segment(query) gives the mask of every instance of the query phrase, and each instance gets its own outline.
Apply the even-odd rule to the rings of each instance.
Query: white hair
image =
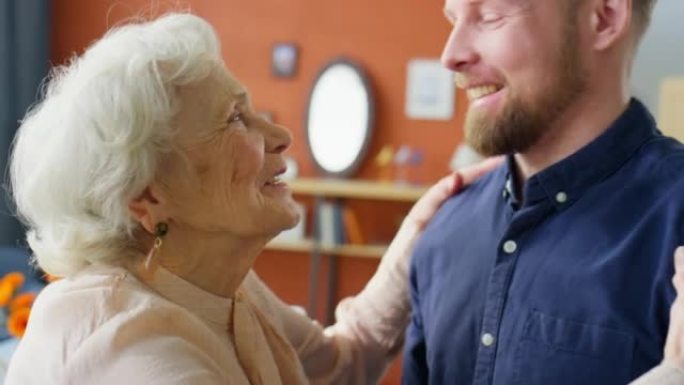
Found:
[[[56,68],[49,77],[43,100],[28,112],[16,135],[10,161],[11,186],[19,217],[28,225],[27,240],[40,267],[48,273],[60,276],[70,275],[94,262],[111,262],[130,257],[134,249],[133,232],[139,224],[129,214],[128,203],[146,188],[154,178],[161,155],[169,151],[175,133],[170,122],[179,109],[177,91],[178,86],[195,84],[209,76],[213,68],[222,63],[219,42],[215,32],[209,24],[197,16],[182,13],[165,15],[153,21],[123,25],[109,31],[80,57],[73,59],[67,66]]]

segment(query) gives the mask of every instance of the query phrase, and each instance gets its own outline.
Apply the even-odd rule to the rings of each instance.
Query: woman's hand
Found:
[[[340,337],[352,345],[357,354],[352,360],[366,373],[366,377],[377,380],[392,356],[400,351],[404,332],[410,317],[410,307],[408,273],[411,256],[417,241],[427,225],[444,201],[481,176],[501,164],[503,158],[493,158],[474,166],[468,167],[442,179],[430,188],[417,202],[406,217],[382,259],[377,271],[364,288],[356,297],[343,299],[336,309],[337,323],[328,329],[326,333]]]
[[[674,258],[675,272],[673,279],[673,283],[677,293],[677,297],[671,308],[670,317],[670,323],[665,347],[664,358],[665,361],[684,370],[684,247],[677,247]]]

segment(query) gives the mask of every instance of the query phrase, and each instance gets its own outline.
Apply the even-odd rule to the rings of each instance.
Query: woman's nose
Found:
[[[292,143],[292,134],[286,127],[268,122],[264,122],[264,128],[265,144],[267,153],[282,153],[290,147]]]

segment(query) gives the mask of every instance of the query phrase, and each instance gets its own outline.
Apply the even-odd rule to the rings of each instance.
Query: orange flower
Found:
[[[12,285],[13,289],[14,290],[15,290],[24,284],[25,278],[24,274],[23,274],[19,272],[11,272],[9,273],[8,273],[4,276],[3,281],[7,281],[8,282]]]
[[[10,335],[14,336],[16,338],[22,338],[25,332],[28,322],[30,314],[30,309],[26,307],[21,307],[10,313],[7,323],[7,329]]]
[[[31,307],[36,297],[36,294],[32,292],[28,292],[17,295],[11,302],[9,308],[11,313],[12,313],[19,309],[24,307],[29,308]]]
[[[4,280],[0,280],[0,307],[6,306],[11,300],[15,290],[11,282],[7,280],[3,279]]]

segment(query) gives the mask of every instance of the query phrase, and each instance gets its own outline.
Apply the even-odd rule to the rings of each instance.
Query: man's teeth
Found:
[[[271,178],[265,183],[268,185],[272,185],[281,183],[281,180],[279,176],[276,176]]]
[[[480,98],[494,93],[500,89],[494,85],[486,85],[484,86],[472,87],[467,90],[467,96],[470,101],[475,100]]]

